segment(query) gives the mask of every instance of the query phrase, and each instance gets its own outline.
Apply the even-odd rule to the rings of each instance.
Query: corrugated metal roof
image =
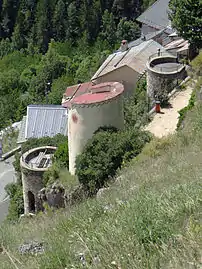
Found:
[[[130,48],[127,51],[123,52],[119,51],[110,55],[109,56],[106,60],[101,66],[91,79],[92,80],[94,80],[108,73],[113,71],[126,65],[131,68],[135,71],[139,73],[143,73],[146,68],[146,63],[149,57],[150,56],[155,53],[160,49],[161,51],[165,51],[164,47],[162,46],[158,43],[152,40],[148,40],[150,41],[145,41],[138,45]],[[120,77],[120,79],[124,79],[122,78]]]
[[[171,0],[158,0],[144,12],[137,18],[137,22],[138,21],[145,24],[155,28],[158,29],[168,28],[165,30],[169,33],[172,33],[173,30],[172,30],[170,21],[168,17],[169,7],[168,8],[169,2]]]
[[[56,135],[56,134],[60,134],[67,135],[67,109],[66,109],[59,105],[29,105],[27,108],[27,116],[23,118],[20,133],[19,131],[18,143],[23,142],[26,140],[30,138],[39,138],[47,136],[52,137]]]

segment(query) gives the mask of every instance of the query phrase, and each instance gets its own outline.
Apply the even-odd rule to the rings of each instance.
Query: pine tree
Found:
[[[15,49],[20,49],[26,47],[26,28],[27,30],[26,24],[25,17],[24,13],[20,12],[19,13],[19,14],[16,25],[13,32],[12,37],[12,42]]]
[[[84,27],[85,32],[86,30],[86,34],[87,42],[92,43],[96,38],[99,32],[101,23],[101,15],[100,2],[95,0],[84,0],[83,7],[82,12],[83,10],[82,23],[82,24]]]
[[[67,24],[67,15],[66,8],[65,4],[63,0],[59,0],[56,5],[55,7],[53,21],[54,36],[55,40],[62,41],[66,40],[65,39],[65,35]]]
[[[76,6],[75,2],[73,2],[68,6],[67,11],[67,18],[68,16],[67,22],[66,39],[68,42],[69,40],[72,41],[74,43],[79,36],[80,38],[81,32],[81,26],[79,18],[79,12]]]
[[[117,34],[117,38],[120,42],[123,39],[125,39],[129,41],[135,40],[135,39],[139,38],[140,34],[140,29],[138,25],[134,22],[132,21],[128,21],[126,20],[128,19],[125,18],[121,19],[117,27],[117,31],[116,36]]]
[[[107,41],[111,47],[116,43],[116,27],[114,19],[113,14],[108,12],[106,9],[102,17],[102,28],[101,26],[102,31],[101,31],[100,35],[102,39]]]
[[[52,17],[50,5],[51,5],[51,0],[39,0],[38,4],[37,5],[36,21],[36,25],[33,30],[37,31],[36,32],[35,39],[36,46],[37,45],[43,53],[44,52],[48,49],[48,44],[50,40],[51,36],[51,19]]]
[[[19,0],[3,0],[1,16],[2,21],[1,25],[3,30],[3,37],[7,37],[11,36],[15,23],[16,18],[18,9]]]

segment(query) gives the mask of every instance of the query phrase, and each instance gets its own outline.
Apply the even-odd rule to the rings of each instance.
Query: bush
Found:
[[[69,166],[69,161],[68,148],[68,144],[67,139],[66,137],[66,141],[62,142],[64,143],[59,144],[57,149],[54,154],[54,162],[58,163],[61,167],[65,167],[68,168]]]
[[[24,209],[23,194],[22,190],[22,186],[17,183],[11,183],[6,186],[5,189],[10,198],[9,211],[7,218],[8,221],[17,221],[17,220],[22,213],[23,215]]]
[[[89,140],[84,149],[82,153],[77,157],[76,162],[76,174],[80,183],[86,187],[90,193],[94,194],[97,190],[105,185],[109,179],[115,176],[117,169],[121,167],[123,163],[127,162],[139,154],[146,142],[150,140],[148,133],[132,129],[125,131],[116,131],[110,128],[108,132],[107,128],[102,129],[96,132],[93,137]]]
[[[139,81],[135,90],[132,96],[124,102],[124,111],[125,125],[127,128],[130,127],[134,127],[138,128],[143,125],[145,125],[148,121],[148,113],[150,109],[149,102],[146,91],[146,82],[145,78],[144,78]]]
[[[51,137],[44,137],[37,139],[39,138],[32,138],[28,139],[25,143],[22,144],[22,153],[24,153],[31,149],[36,148],[34,147],[49,146],[53,146],[57,147],[60,144],[66,141],[67,141],[67,137],[60,134],[55,135],[57,136]]]
[[[60,167],[57,163],[53,163],[53,164],[48,170],[44,172],[43,177],[43,182],[44,186],[46,186],[53,183],[57,180],[59,179]]]

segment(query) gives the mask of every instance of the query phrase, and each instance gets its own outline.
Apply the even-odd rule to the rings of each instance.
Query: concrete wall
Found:
[[[94,82],[97,84],[105,82],[111,82],[115,81],[120,82],[124,85],[124,96],[129,96],[133,93],[136,86],[137,81],[139,76],[139,73],[127,66],[123,66],[120,68],[118,68],[113,71],[106,74],[96,79]]]
[[[83,148],[88,140],[92,137],[93,133],[100,127],[105,126],[113,126],[119,129],[123,128],[124,124],[123,105],[123,99],[121,95],[107,102],[105,102],[92,105],[93,104],[80,106],[76,105],[73,105],[73,109],[69,110],[68,125],[68,136],[69,158],[69,170],[71,174],[75,174],[75,162],[76,156],[82,152]]]

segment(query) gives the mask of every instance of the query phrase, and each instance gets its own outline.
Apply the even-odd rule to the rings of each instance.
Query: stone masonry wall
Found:
[[[166,100],[168,93],[170,93],[176,85],[177,83],[177,79],[184,79],[185,75],[185,71],[183,69],[182,72],[173,74],[162,74],[152,71],[148,69],[147,72],[147,93],[152,102],[153,100],[154,102],[156,96],[161,102]]]
[[[45,172],[39,171],[33,171],[23,168],[22,171],[22,179],[23,189],[24,207],[24,213],[26,214],[30,213],[29,202],[28,193],[29,191],[33,193],[35,201],[35,210],[38,211],[42,209],[42,205],[40,200],[38,197],[38,193],[43,187],[43,173]]]

